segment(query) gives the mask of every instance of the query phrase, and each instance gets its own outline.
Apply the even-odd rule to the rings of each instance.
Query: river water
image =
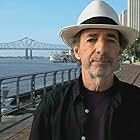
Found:
[[[31,73],[42,72],[57,70],[61,69],[74,68],[77,66],[75,63],[53,63],[48,60],[49,59],[41,58],[28,59],[18,58],[0,58],[0,77],[12,76],[22,74],[27,74]]]
[[[28,74],[41,72],[45,72],[57,70],[67,69],[71,68],[75,68],[78,66],[74,63],[55,63],[51,62],[47,59],[43,58],[25,59],[21,58],[0,58],[0,78],[10,76],[12,76],[24,74]],[[28,80],[25,82],[20,82],[20,93],[23,94],[31,90],[31,82],[32,81]],[[16,93],[16,82],[14,83],[6,84],[6,87],[7,85],[9,91],[8,96],[15,95]],[[36,81],[36,87],[43,87],[43,76],[41,80],[41,78]],[[51,81],[49,80],[48,80],[49,82]],[[4,86],[5,88],[5,83]]]

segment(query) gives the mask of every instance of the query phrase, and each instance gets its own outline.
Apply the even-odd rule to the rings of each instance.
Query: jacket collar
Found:
[[[116,107],[114,108],[118,107],[119,104],[121,104],[122,99],[120,94],[121,90],[120,89],[119,91],[121,82],[114,74],[114,85],[113,83],[114,88],[114,92],[112,94],[112,101],[113,101],[112,103],[113,107]],[[76,83],[74,83],[74,87],[73,91],[74,89],[73,96],[73,102],[76,102],[74,101],[81,99],[82,101],[84,97],[83,96],[81,93],[82,93],[84,87],[82,79],[82,76],[81,73],[79,77],[76,81]]]

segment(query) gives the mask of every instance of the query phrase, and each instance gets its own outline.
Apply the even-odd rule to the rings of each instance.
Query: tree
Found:
[[[129,49],[130,49],[133,55],[135,55],[135,56],[140,58],[140,33],[139,31],[139,36],[135,41],[130,47]]]

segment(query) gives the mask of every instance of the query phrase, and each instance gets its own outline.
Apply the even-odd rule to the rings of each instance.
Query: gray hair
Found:
[[[72,57],[80,67],[81,64],[81,61],[76,58],[74,54],[74,50],[73,50],[75,43],[79,48],[80,42],[80,37],[83,30],[79,32],[74,36],[70,39],[68,43],[71,48],[72,48],[71,53]]]

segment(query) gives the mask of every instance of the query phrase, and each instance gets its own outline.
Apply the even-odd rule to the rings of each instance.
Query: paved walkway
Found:
[[[28,140],[29,135],[32,122],[33,118],[32,114],[31,113],[27,113],[27,114],[15,116],[14,117],[12,116],[5,117],[2,121],[4,123],[0,124],[0,140]],[[11,126],[13,127],[10,127]]]
[[[130,64],[121,64],[121,69],[120,73],[117,74],[117,77],[123,81],[127,82],[131,84],[133,84],[139,87],[140,87],[140,65]]]
[[[28,139],[30,132],[31,125],[33,117],[29,117],[31,118],[26,119],[23,121],[12,127],[11,128],[4,131],[0,133],[0,140],[28,140]],[[121,70],[117,75],[119,78],[120,79],[123,81],[136,85],[140,87],[140,65],[136,65],[132,64],[131,65],[127,64],[121,64]],[[2,124],[0,124],[0,125],[4,125]]]

